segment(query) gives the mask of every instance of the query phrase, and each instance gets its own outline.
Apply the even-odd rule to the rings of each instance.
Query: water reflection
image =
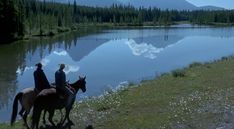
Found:
[[[16,90],[16,86],[17,80],[16,71],[18,67],[22,67],[24,66],[24,62],[23,61],[25,57],[25,51],[20,51],[23,49],[17,45],[11,45],[7,46],[3,46],[4,49],[1,49],[0,54],[1,63],[0,64],[0,103],[0,109],[8,104],[8,100],[13,97]]]
[[[147,58],[154,59],[158,56],[155,54],[161,53],[159,52],[163,51],[163,48],[157,48],[152,45],[153,44],[142,43],[138,44],[133,40],[132,39],[126,42],[126,43],[132,51],[133,55],[139,56],[143,56]]]
[[[91,32],[89,32],[85,29],[77,33],[75,32],[58,36],[57,37],[40,39],[40,38],[31,39],[30,41],[20,41],[16,43],[8,45],[1,45],[0,48],[0,105],[0,121],[9,120],[9,112],[11,112],[12,100],[17,92],[21,90],[26,87],[30,87],[33,86],[32,74],[27,74],[34,70],[34,64],[40,61],[46,66],[49,62],[49,60],[43,58],[50,54],[55,48],[70,49],[72,45],[76,45],[77,39],[81,36],[86,35]],[[72,72],[78,68],[70,66]],[[91,33],[95,33],[100,30],[92,30]],[[28,80],[24,82],[26,83],[21,83],[21,79]]]
[[[125,29],[115,30],[106,30],[101,33],[97,33],[83,36],[83,33],[70,33],[53,38],[39,39],[33,39],[28,42],[20,42],[9,45],[0,46],[0,57],[1,61],[0,66],[0,120],[8,120],[10,116],[7,112],[11,110],[12,99],[17,92],[27,87],[33,86],[33,78],[32,74],[35,69],[35,64],[41,61],[44,66],[44,70],[50,82],[54,82],[54,73],[58,68],[60,63],[64,63],[69,67],[66,67],[65,71],[70,82],[77,80],[79,75],[87,75],[87,90],[88,92],[77,97],[82,98],[88,96],[96,96],[102,94],[107,88],[114,88],[122,82],[125,81],[131,81],[136,82],[146,77],[152,77],[159,73],[167,72],[173,69],[185,66],[195,61],[207,61],[229,55],[234,53],[234,28],[207,28],[165,28],[153,29],[155,28],[124,30]]]

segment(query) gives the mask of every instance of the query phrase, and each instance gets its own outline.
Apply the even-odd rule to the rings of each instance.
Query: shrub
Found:
[[[172,71],[172,73],[173,77],[185,77],[185,71],[183,70],[176,70]]]
[[[223,57],[222,56],[221,61],[226,61],[230,58],[228,57]]]
[[[191,64],[190,63],[189,68],[197,67],[202,65],[202,63],[196,62],[195,62]]]
[[[65,27],[58,27],[57,30],[58,33],[61,33],[70,31],[70,29]]]
[[[49,36],[53,36],[57,33],[54,31],[49,31],[47,35]]]

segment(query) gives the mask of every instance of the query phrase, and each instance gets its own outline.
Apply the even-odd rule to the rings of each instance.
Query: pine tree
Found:
[[[13,0],[1,0],[0,3],[0,35],[0,44],[2,43],[6,43],[11,41],[15,39],[17,35],[17,31],[18,27],[17,20],[19,16],[18,11]]]

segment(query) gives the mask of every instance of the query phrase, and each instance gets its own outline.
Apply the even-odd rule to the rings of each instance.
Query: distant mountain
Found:
[[[214,6],[203,6],[199,7],[199,9],[204,10],[225,10],[225,8],[218,7]]]
[[[217,7],[213,6],[208,6],[198,7],[192,4],[185,0],[76,0],[78,5],[81,5],[97,7],[106,7],[110,6],[114,4],[132,5],[135,7],[143,7],[147,8],[152,7],[152,8],[155,7],[162,9],[167,9],[172,10],[170,9],[181,10],[197,10],[201,9],[206,10],[223,10],[224,8]],[[57,2],[67,2],[69,1],[73,3],[73,0],[54,0]]]
[[[168,9],[185,10],[193,10],[197,8],[196,6],[190,3],[185,0],[127,0],[130,2],[126,2],[136,7],[138,7],[142,6],[147,8],[150,7],[156,7],[162,9]]]
[[[97,7],[95,6],[100,7],[108,7],[114,4],[123,4],[117,0],[76,0],[77,4],[80,5],[86,6]],[[69,3],[73,4],[74,0],[52,0],[59,3]],[[46,0],[49,1],[53,1],[51,0]],[[39,0],[42,1],[44,0]]]
[[[114,4],[121,4],[123,3],[117,0],[77,0],[77,4],[79,5],[92,6],[97,7],[95,6],[100,7],[108,7]]]

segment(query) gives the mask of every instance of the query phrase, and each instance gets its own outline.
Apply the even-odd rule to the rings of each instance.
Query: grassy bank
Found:
[[[71,115],[72,119],[75,124],[74,129],[79,128],[84,129],[88,126],[97,129],[136,129],[146,129],[167,128],[178,129],[185,128],[183,129],[195,128],[200,129],[219,128],[229,128],[234,126],[234,78],[234,58],[224,58],[220,61],[216,61],[212,63],[201,64],[195,63],[184,69],[171,72],[151,81],[144,81],[138,85],[132,85],[117,92],[111,93],[95,99],[91,99],[82,102],[75,105]],[[18,129],[23,125],[19,121],[12,129]],[[10,127],[5,124],[0,125],[0,129],[10,129]]]
[[[150,81],[144,81],[137,87],[131,87],[100,99],[99,101],[93,100],[79,104],[74,113],[72,118],[76,118],[77,126],[83,128],[88,125],[91,125],[95,128],[107,129],[112,128],[120,129],[125,128],[138,128],[142,129],[157,128],[186,128],[184,129],[192,128],[203,129],[223,127],[224,128],[233,127],[234,123],[233,117],[234,105],[234,58],[223,58],[222,61],[218,61],[213,63],[204,64],[194,63],[187,69],[173,71],[172,73],[163,75],[157,79]]]

